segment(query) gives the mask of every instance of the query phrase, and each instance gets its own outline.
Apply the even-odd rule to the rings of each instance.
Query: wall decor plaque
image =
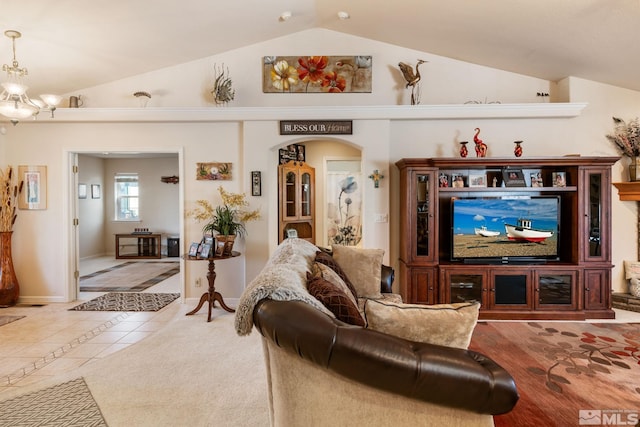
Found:
[[[350,120],[284,120],[279,122],[280,130],[280,135],[351,135],[353,131],[353,122]]]

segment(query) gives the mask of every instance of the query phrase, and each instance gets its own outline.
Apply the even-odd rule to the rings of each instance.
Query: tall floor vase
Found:
[[[12,260],[11,244],[12,232],[8,231],[9,232],[0,232],[0,307],[6,307],[15,305],[17,303],[19,295],[19,286]]]

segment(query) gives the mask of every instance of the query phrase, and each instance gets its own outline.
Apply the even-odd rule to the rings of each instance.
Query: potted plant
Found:
[[[250,221],[256,220],[260,218],[259,210],[246,210],[249,204],[244,193],[234,193],[225,191],[223,187],[219,185],[218,190],[222,200],[222,204],[215,207],[207,200],[197,200],[198,207],[191,212],[191,216],[200,222],[206,222],[203,228],[203,233],[214,235],[219,243],[224,242],[222,253],[215,252],[219,255],[222,254],[229,255],[231,252],[236,236],[241,237],[245,236],[247,233],[245,224]]]
[[[614,143],[621,153],[621,154],[630,158],[629,171],[630,181],[640,181],[640,122],[637,117],[627,122],[619,118],[613,117],[615,125],[614,133],[605,136],[608,140]]]

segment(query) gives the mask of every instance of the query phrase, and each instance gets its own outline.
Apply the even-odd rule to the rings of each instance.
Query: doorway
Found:
[[[350,162],[360,164],[362,153],[360,148],[348,142],[334,139],[312,139],[314,140],[295,141],[295,145],[304,145],[305,158],[304,162],[315,169],[315,225],[316,229],[315,236],[315,244],[323,246],[327,246],[330,231],[328,215],[328,206],[329,202],[328,197],[333,197],[333,190],[328,192],[327,180],[329,171],[327,169],[327,159],[337,160],[338,159],[346,159]]]
[[[132,260],[115,259],[115,234],[130,233],[143,228],[162,235],[160,249],[162,256],[160,260],[140,260],[146,262],[171,260],[178,262],[180,272],[171,281],[184,300],[185,289],[184,278],[184,264],[180,257],[169,257],[168,243],[183,242],[183,198],[184,188],[182,182],[161,180],[161,174],[182,176],[182,150],[134,152],[120,151],[116,152],[78,151],[69,152],[68,157],[71,164],[69,177],[70,211],[73,218],[70,234],[71,250],[70,277],[76,279],[69,282],[68,300],[92,298],[93,292],[80,293],[80,277],[84,273],[123,264]],[[129,220],[118,220],[116,213],[115,179],[116,171],[137,174],[140,178],[140,204],[140,216]]]

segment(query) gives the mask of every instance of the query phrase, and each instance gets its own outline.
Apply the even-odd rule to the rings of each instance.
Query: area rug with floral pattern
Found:
[[[606,425],[613,421],[622,425],[635,425],[640,411],[640,324],[568,322],[478,322],[469,348],[487,355],[506,369],[514,378],[520,394],[520,399],[512,412],[494,417],[496,426],[548,426]]]

